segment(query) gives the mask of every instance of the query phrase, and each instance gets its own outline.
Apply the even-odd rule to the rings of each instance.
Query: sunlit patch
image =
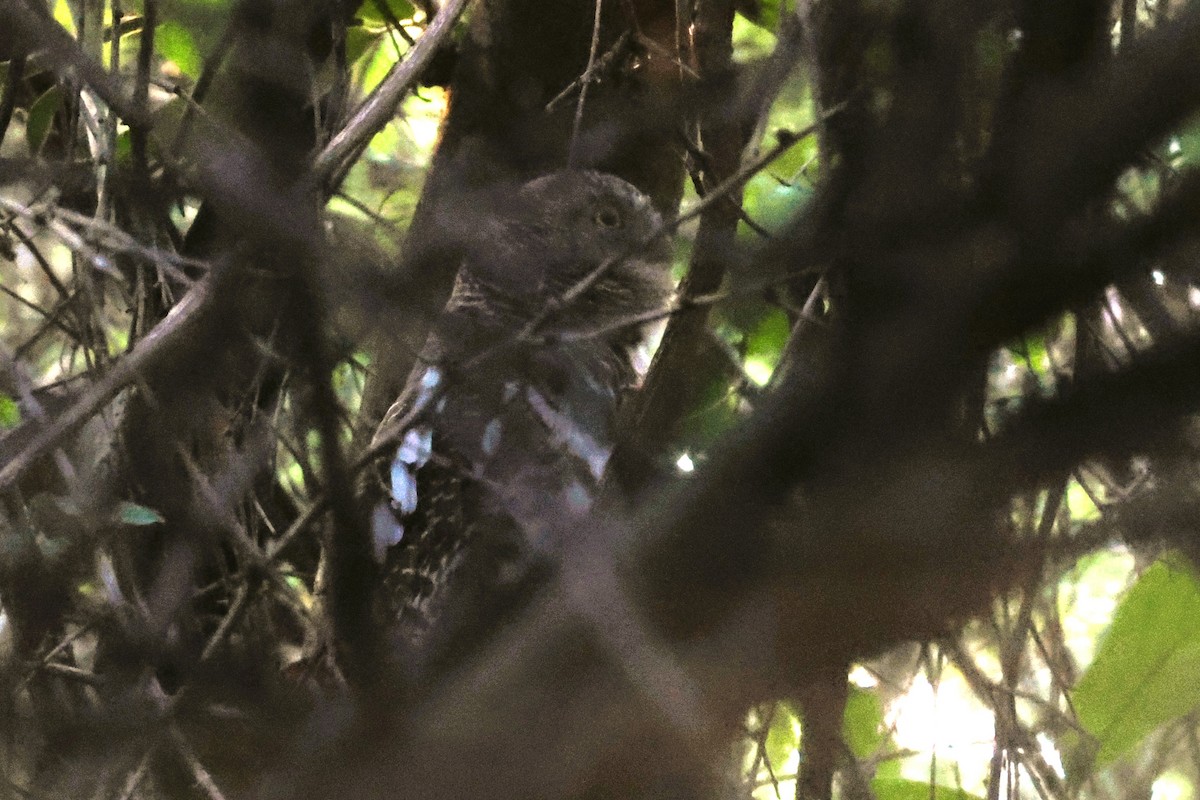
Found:
[[[773,373],[773,369],[771,365],[762,359],[750,357],[746,359],[743,365],[743,370],[747,378],[757,386],[765,386],[770,380]]]
[[[1152,279],[1156,285],[1161,286],[1165,285],[1165,277],[1164,273],[1160,270],[1153,270],[1151,274]]]
[[[1079,522],[1086,522],[1098,520],[1102,515],[1100,510],[1082,485],[1073,479],[1068,486],[1066,498],[1068,508],[1072,521]]]
[[[1083,557],[1076,568],[1059,583],[1059,613],[1064,634],[1064,642],[1078,664],[1085,668],[1093,660],[1099,636],[1111,623],[1119,598],[1128,587],[1135,567],[1135,559],[1128,549],[1121,545]]]
[[[1200,308],[1200,288],[1193,286],[1189,286],[1188,291],[1188,303],[1193,309]]]
[[[861,665],[855,665],[848,676],[849,681],[854,685],[863,689],[870,689],[876,687],[879,682],[875,675]]]
[[[1043,732],[1039,732],[1036,737],[1039,747],[1039,751],[1041,756],[1048,766],[1052,768],[1060,779],[1065,779],[1065,772],[1060,754],[1050,737]]]
[[[1172,137],[1168,144],[1168,153],[1171,155],[1176,155],[1182,152],[1182,146],[1180,140],[1176,137]]]
[[[694,461],[688,453],[684,452],[677,458],[676,465],[679,471],[683,473],[690,473],[694,471],[695,467]]]
[[[982,794],[994,745],[994,716],[990,709],[980,702],[957,669],[946,667],[936,689],[923,674],[917,674],[907,692],[891,703],[884,720],[895,729],[894,741],[899,749],[915,751],[915,755],[900,762],[902,776],[912,780],[929,780],[930,757],[937,755],[938,781],[944,785],[961,785],[966,791]]]
[[[403,119],[413,142],[421,152],[431,152],[437,140],[446,104],[446,95],[444,90],[439,87],[423,87],[419,98],[414,95],[403,106],[404,115]]]

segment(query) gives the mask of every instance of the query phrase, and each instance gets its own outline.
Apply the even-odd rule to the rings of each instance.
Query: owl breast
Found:
[[[520,581],[530,564],[549,560],[592,507],[612,450],[614,418],[622,395],[636,385],[647,362],[645,311],[666,306],[670,291],[669,264],[650,261],[637,245],[652,245],[659,220],[646,199],[625,181],[593,173],[564,173],[527,184],[510,219],[498,212],[486,227],[497,232],[494,253],[519,263],[478,262],[490,252],[479,248],[464,262],[451,299],[433,329],[419,364],[375,437],[398,443],[392,457],[375,472],[378,497],[371,516],[377,556],[383,564],[382,610],[412,640],[420,640],[441,617],[451,596],[478,602]],[[565,284],[609,261],[611,268],[592,289],[564,308],[553,305]],[[521,337],[549,305],[559,310],[544,321],[548,337]],[[543,204],[536,225],[529,224],[531,198]],[[568,220],[565,231],[545,222]]]

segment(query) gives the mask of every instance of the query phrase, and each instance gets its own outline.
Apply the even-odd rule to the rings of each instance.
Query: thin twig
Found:
[[[184,448],[178,446],[177,451],[211,518],[222,528],[230,545],[247,567],[263,576],[285,596],[295,595],[296,590],[288,584],[286,579],[270,562],[238,518],[222,500],[207,477]]]
[[[782,131],[778,133],[776,145],[744,165],[731,177],[716,187],[693,207],[661,224],[648,236],[616,257],[605,262],[574,285],[558,298],[549,300],[544,309],[516,336],[516,341],[539,342],[538,331],[552,315],[580,297],[609,270],[648,246],[661,236],[674,231],[688,221],[695,218],[782,155],[795,144],[813,133],[824,120],[840,112],[845,105],[839,105],[829,110],[819,122],[798,132]],[[430,406],[444,393],[449,382],[444,380],[430,395],[430,403],[410,409],[403,417],[389,424],[387,432],[377,438],[348,468],[355,475],[379,458],[394,446],[399,436],[425,414]],[[268,550],[268,558],[274,559],[329,508],[327,497],[322,493]],[[629,317],[630,324],[649,321],[686,309],[690,304],[717,302],[722,296],[712,295],[679,302],[677,310],[660,310]],[[494,357],[512,342],[506,340],[480,353],[463,365],[463,369],[469,370]]]
[[[190,134],[197,114],[203,111],[201,104],[212,84],[226,55],[233,44],[235,28],[234,24],[227,24],[211,53],[205,56],[199,76],[190,96],[176,88],[174,93],[185,100],[184,113],[177,132],[167,151],[177,157]]]
[[[596,68],[596,62],[599,46],[601,27],[602,0],[594,0],[594,17],[592,33],[587,66],[583,75],[587,78],[582,82],[575,110],[569,147],[567,163],[568,168],[577,167],[579,160],[578,141],[588,92],[591,82],[591,76]]]
[[[331,189],[337,182],[336,178],[378,132],[392,119],[400,102],[411,88],[440,46],[448,37],[454,24],[471,0],[447,0],[404,60],[394,65],[382,82],[353,113],[344,128],[335,135],[314,161],[312,173],[315,181]]]
[[[594,80],[596,75],[605,71],[624,50],[631,40],[631,35],[628,30],[623,32],[606,52],[598,58],[595,64],[574,80],[547,103],[543,109],[545,113],[550,113],[575,90]]]
[[[210,800],[225,800],[224,796],[184,735],[176,725],[172,724],[169,729],[169,733],[173,746],[190,771],[196,783]]]
[[[78,42],[42,8],[38,8],[26,0],[0,0],[0,13],[13,35],[11,41],[19,43],[36,43],[40,54],[46,56],[60,74],[69,75],[73,73],[87,85],[131,127],[150,127],[150,117],[124,96],[117,82],[105,69],[82,52]],[[30,53],[18,51],[18,56]]]
[[[150,111],[149,94],[151,64],[153,56],[158,12],[157,0],[144,0],[144,23],[137,59],[137,68],[134,92],[134,102],[140,113],[148,116]],[[148,157],[148,131],[142,128],[134,128],[130,130],[131,140],[131,150],[134,167],[135,180],[139,185],[139,190],[149,195],[151,187]],[[142,200],[149,201],[151,197],[147,196]]]
[[[68,436],[81,426],[123,389],[146,371],[159,365],[182,343],[192,337],[200,321],[205,317],[214,293],[213,280],[211,275],[195,285],[161,322],[124,357],[114,362],[111,368],[48,426],[33,437],[32,441],[0,468],[0,493],[7,490],[41,457],[59,445]]]
[[[527,339],[535,333],[553,316],[585,294],[599,280],[612,269],[637,253],[642,252],[660,237],[672,233],[685,223],[700,216],[708,209],[725,198],[800,141],[816,132],[823,121],[845,109],[845,103],[831,109],[817,122],[798,132],[782,130],[776,133],[777,143],[751,161],[744,164],[731,176],[722,182],[685,212],[663,222],[644,238],[615,256],[605,261],[578,281],[557,298],[549,299],[540,313],[532,319],[522,331],[519,338]]]
[[[131,800],[137,788],[145,778],[147,773],[154,748],[153,747],[144,753],[135,769],[129,774],[118,800]]]

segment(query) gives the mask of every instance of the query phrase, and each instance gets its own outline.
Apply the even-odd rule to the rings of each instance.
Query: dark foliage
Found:
[[[1198,174],[1165,145],[1200,107],[1200,9],[1167,3],[911,0],[735,3],[731,0],[487,0],[432,3],[237,0],[234,5],[72,2],[70,32],[37,0],[0,0],[0,276],[15,311],[0,321],[0,586],[5,651],[0,652],[0,792],[32,797],[748,797],[766,750],[772,703],[796,704],[804,725],[801,797],[883,797],[872,762],[842,743],[849,666],[919,641],[927,668],[951,663],[997,716],[990,797],[1021,767],[1043,797],[1106,796],[1089,778],[1113,742],[1081,740],[1067,693],[1078,677],[1057,615],[1057,581],[1079,559],[1121,541],[1147,563],[1168,547],[1196,556],[1197,268]],[[446,81],[450,102],[401,255],[379,255],[381,214],[357,231],[329,211],[370,159],[363,151],[416,86]],[[528,181],[557,173],[605,183],[639,209],[622,235],[535,224],[562,209]],[[418,490],[454,507],[414,510],[399,498],[392,456],[436,400],[420,395],[432,364],[450,388],[429,454],[398,462]],[[411,608],[468,540],[482,541],[466,574],[490,576],[436,603],[415,637],[379,608]],[[411,43],[415,16],[426,24],[390,73],[365,99],[353,87],[365,18]],[[778,180],[793,201],[775,230],[756,219],[756,183],[814,137],[817,175]],[[666,234],[690,245],[676,296],[628,288]],[[639,391],[628,359],[628,329],[663,320],[666,334]],[[735,12],[775,28],[774,51],[753,61],[734,59]],[[1016,711],[1033,645],[1055,677],[1032,723]],[[449,540],[430,570],[420,554],[382,557],[393,525]],[[746,369],[757,333],[782,319],[772,378],[756,386]],[[486,471],[490,420],[523,430],[502,471]],[[170,79],[180,31],[202,32],[194,75]],[[515,375],[549,405],[489,406]],[[604,476],[570,440],[582,430],[613,452]],[[1037,752],[1043,734],[1072,755],[1065,781]],[[575,469],[588,497],[572,509],[549,498]],[[752,771],[731,759],[752,708]],[[516,574],[530,530],[554,543]],[[1127,769],[1118,790],[1145,791],[1158,771]],[[1085,519],[1068,508],[1072,489],[1088,492],[1099,513]],[[991,646],[1000,678],[979,665],[971,640]],[[681,450],[698,455],[694,474],[674,467]],[[700,199],[679,214],[686,179]],[[562,255],[561,272],[525,272]],[[562,423],[564,397],[586,413]]]

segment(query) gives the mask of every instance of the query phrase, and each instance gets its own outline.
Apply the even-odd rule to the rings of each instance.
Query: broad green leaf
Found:
[[[1166,143],[1164,155],[1176,166],[1200,162],[1200,115],[1194,115],[1182,126],[1178,135],[1169,139]]]
[[[62,106],[64,95],[62,89],[57,85],[49,88],[35,101],[29,111],[26,126],[26,137],[31,153],[39,153],[51,131],[55,115]]]
[[[781,309],[770,309],[762,318],[754,329],[748,332],[746,339],[746,353],[744,361],[744,369],[748,377],[758,385],[765,385],[769,380],[777,364],[790,332],[787,316]]]
[[[1066,496],[1067,505],[1072,522],[1088,522],[1097,520],[1101,517],[1101,513],[1085,489],[1073,478],[1068,485]]]
[[[743,206],[748,216],[756,223],[771,233],[778,233],[791,221],[798,211],[805,207],[814,195],[814,190],[806,184],[800,182],[790,185],[782,184],[769,174],[761,173],[748,183],[745,191]]]
[[[21,420],[21,416],[19,407],[15,399],[6,395],[0,394],[0,428],[13,428],[20,424]]]
[[[1024,353],[1027,358],[1027,365],[1040,379],[1051,369],[1051,362],[1045,336],[1029,334],[1023,339]]]
[[[855,687],[851,687],[844,715],[843,726],[843,738],[853,754],[858,758],[865,758],[874,754],[887,742],[887,736],[884,730],[883,706],[878,696],[873,692]]]
[[[114,152],[114,157],[118,163],[128,164],[132,157],[132,133],[127,129],[120,132],[115,139]]]
[[[194,79],[199,76],[203,61],[192,33],[186,28],[176,22],[165,22],[156,29],[154,42],[158,52],[166,59],[174,63],[183,74]]]
[[[76,34],[76,29],[74,17],[70,4],[65,0],[55,0],[53,10],[53,18],[74,37]]]
[[[352,64],[356,62],[385,35],[385,31],[358,26],[346,30],[346,61]]]
[[[773,768],[777,771],[787,767],[800,746],[801,725],[798,717],[786,703],[777,703],[765,743],[766,754]]]
[[[1189,569],[1160,560],[1143,573],[1121,602],[1096,657],[1075,687],[1072,699],[1080,722],[1099,742],[1096,764],[1105,765],[1127,752],[1161,724],[1182,716],[1200,705],[1200,584]]]
[[[148,507],[130,502],[122,502],[118,504],[116,519],[123,524],[138,526],[143,526],[162,523],[166,520],[156,511]]]
[[[931,786],[924,782],[892,778],[881,778],[871,781],[871,787],[877,800],[978,800],[977,796],[957,788],[940,786]]]
[[[388,15],[380,9],[381,4],[389,11],[392,18],[401,21],[412,18],[414,14],[414,6],[407,0],[364,0],[357,12],[357,16],[368,23],[382,23],[389,22]]]
[[[378,85],[387,75],[399,59],[395,48],[389,45],[374,48],[368,51],[359,64],[360,74],[360,80],[363,89],[368,91]]]
[[[778,25],[780,0],[752,0],[739,6],[739,10],[745,18],[768,30],[775,31]]]

